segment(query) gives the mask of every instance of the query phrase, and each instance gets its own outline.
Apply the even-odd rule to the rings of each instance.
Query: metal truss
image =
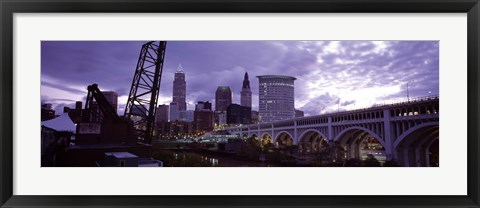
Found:
[[[161,41],[158,43],[152,42],[145,43],[142,47],[138,61],[125,110],[125,117],[133,121],[134,131],[134,135],[140,143],[150,144],[153,136],[156,108],[158,100],[158,96],[160,85],[166,47],[166,41]]]
[[[85,113],[86,119],[83,121],[94,122],[98,122],[102,123],[105,119],[114,120],[118,120],[119,118],[117,114],[103,94],[99,89],[97,84],[93,84],[87,87],[88,92],[86,100],[85,109],[88,111]]]

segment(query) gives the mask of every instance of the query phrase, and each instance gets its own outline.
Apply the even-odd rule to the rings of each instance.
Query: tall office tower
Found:
[[[169,113],[169,121],[172,122],[179,120],[179,105],[178,107],[177,103],[172,102],[171,104],[170,102]]]
[[[227,111],[227,107],[232,103],[232,93],[229,87],[227,86],[219,86],[216,91],[215,102],[215,111],[218,112],[225,112]]]
[[[240,91],[241,97],[241,98],[240,102],[241,106],[250,107],[251,109],[252,103],[252,99],[251,95],[252,95],[250,87],[250,84],[247,71],[245,73],[242,88],[241,93]]]
[[[294,97],[294,81],[296,78],[288,76],[276,75],[264,75],[262,76],[256,76],[259,80],[259,117],[261,123],[271,122],[281,120],[295,118]]]
[[[116,113],[117,112],[118,102],[118,94],[116,92],[110,91],[102,91],[102,93],[114,109]]]
[[[181,65],[181,63],[176,70],[173,85],[173,99],[172,103],[177,103],[179,112],[180,111],[185,111],[186,109],[186,87],[185,74]]]

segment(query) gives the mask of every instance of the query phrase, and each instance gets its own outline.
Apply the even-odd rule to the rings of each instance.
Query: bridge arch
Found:
[[[266,145],[273,144],[273,139],[271,135],[267,132],[266,132],[262,134],[261,135],[263,136],[259,137],[260,144],[262,147]]]
[[[287,131],[282,131],[278,132],[273,140],[273,143],[277,146],[275,147],[282,148],[280,147],[290,146],[294,145],[294,137]]]
[[[272,138],[273,137],[269,134],[271,133],[265,132],[260,134],[262,136],[259,138],[263,138],[268,136],[268,137]]]
[[[315,129],[308,129],[300,135],[297,139],[297,144],[299,148],[300,153],[304,154],[311,153],[320,153],[322,150],[322,148],[327,147],[328,143],[327,141],[328,141],[327,137],[321,132]]]
[[[241,136],[242,139],[245,140],[249,137],[247,133],[243,133]]]
[[[414,126],[409,129],[397,138],[393,145],[395,157],[401,166],[438,166],[438,151],[439,145],[438,141],[439,137],[439,121],[431,121],[433,122],[422,123]]]
[[[384,147],[386,147],[386,145],[382,138],[377,134],[369,129],[362,127],[358,126],[354,126],[345,129],[339,133],[338,134],[335,138],[334,141],[338,141],[341,140],[342,136],[344,136],[344,134],[350,132],[348,131],[357,130],[363,131],[367,133],[373,137]]]
[[[281,134],[286,134],[291,138],[293,139],[294,137],[287,131],[281,130],[283,131],[278,132],[273,140],[275,143],[280,137],[281,136],[285,136]]]
[[[338,133],[334,139],[334,142],[338,143],[345,151],[345,158],[348,158],[361,160],[371,153],[374,157],[382,163],[386,160],[386,153],[387,147],[385,141],[376,133],[370,129],[359,126],[353,126],[343,130],[339,133]]]
[[[431,122],[423,123],[416,125],[411,128],[410,128],[398,137],[396,141],[394,142],[393,147],[396,149],[398,145],[410,135],[416,131],[422,128],[430,126],[439,126],[439,122],[437,121],[433,122]]]
[[[319,134],[319,135],[327,140],[328,140],[328,137],[323,133],[322,132],[315,129],[309,129],[305,131],[296,139],[298,144],[304,136],[305,137],[306,134],[309,133],[315,132],[315,133]]]

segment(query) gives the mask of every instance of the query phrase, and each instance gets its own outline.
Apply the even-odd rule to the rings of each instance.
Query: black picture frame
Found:
[[[480,131],[478,127],[479,111],[479,61],[480,57],[479,52],[479,20],[480,6],[478,0],[412,0],[408,1],[392,0],[339,0],[335,1],[327,0],[258,0],[254,1],[226,0],[143,0],[139,1],[131,0],[91,0],[87,1],[73,0],[0,0],[1,22],[1,42],[0,61],[1,65],[0,104],[1,123],[0,132],[1,137],[0,148],[0,203],[2,207],[110,207],[114,206],[125,207],[374,207],[480,207],[479,182],[479,145]],[[13,195],[13,125],[13,71],[13,14],[18,13],[118,13],[126,13],[195,13],[199,12],[228,13],[256,13],[260,12],[273,13],[315,13],[319,12],[342,13],[467,13],[468,23],[468,147],[468,194],[464,196],[308,196],[35,196]]]

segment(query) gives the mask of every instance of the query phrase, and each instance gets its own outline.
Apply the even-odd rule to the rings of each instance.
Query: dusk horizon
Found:
[[[244,72],[249,73],[252,96],[252,110],[258,110],[258,80],[255,76],[266,75],[282,75],[295,77],[295,108],[305,112],[305,116],[348,110],[407,99],[439,94],[438,41],[169,41],[161,82],[158,104],[168,104],[172,101],[173,75],[180,63],[185,73],[187,110],[194,110],[197,101],[208,101],[215,104],[215,91],[218,86],[229,86],[232,91],[232,103],[240,103],[240,94]],[[102,91],[114,91],[118,93],[118,114],[122,116],[138,57],[138,49],[146,42],[120,41],[42,41],[41,99],[42,103],[52,103],[57,115],[62,113],[64,105],[73,109],[76,101],[85,101],[88,85],[96,83]],[[219,76],[223,79],[211,79]]]

